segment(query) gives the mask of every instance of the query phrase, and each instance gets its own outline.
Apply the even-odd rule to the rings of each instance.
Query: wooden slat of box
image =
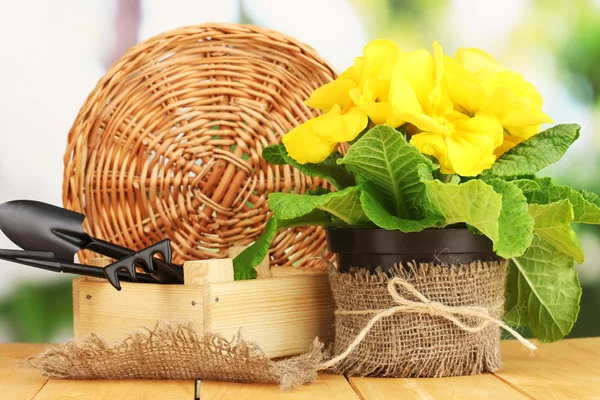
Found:
[[[237,333],[241,327],[242,337],[255,341],[268,356],[286,356],[299,354],[309,349],[311,343],[317,337],[327,343],[333,342],[334,322],[334,307],[327,275],[303,276],[296,276],[214,284],[210,286],[209,300],[210,304],[210,316],[205,315],[206,320],[210,319],[211,332],[218,332],[227,337]]]
[[[89,281],[84,278],[73,279],[74,337],[79,338],[94,332],[101,334],[110,342],[123,339],[128,332],[137,332],[141,326],[153,327],[157,321],[165,320],[170,321],[178,320],[186,322],[192,319],[194,327],[201,333],[203,330],[204,312],[202,304],[202,292],[198,287],[182,285],[170,285],[142,284],[121,282],[122,290],[117,292],[108,282]]]
[[[292,271],[282,273],[283,277],[234,282],[231,260],[209,260],[185,263],[184,267],[185,285],[171,285],[122,283],[122,290],[118,293],[108,282],[90,281],[82,278],[73,280],[75,338],[79,338],[93,332],[101,334],[111,342],[124,338],[127,332],[135,332],[142,326],[152,327],[159,320],[187,322],[191,319],[198,334],[212,332],[221,334],[228,339],[241,331],[243,338],[257,343],[269,357],[280,357],[298,354],[309,350],[315,337],[326,343],[333,341],[334,327],[334,306],[327,275],[323,273],[312,275],[296,275]]]

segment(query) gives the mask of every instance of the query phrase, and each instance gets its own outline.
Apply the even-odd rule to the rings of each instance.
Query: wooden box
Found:
[[[94,332],[103,335],[109,342],[121,339],[129,332],[136,332],[142,325],[151,328],[159,320],[187,322],[191,320],[198,333],[218,333],[229,339],[240,332],[244,339],[256,342],[270,358],[300,354],[308,350],[316,336],[325,343],[331,343],[334,338],[334,305],[326,272],[322,270],[308,270],[289,267],[275,267],[267,274],[259,272],[259,277],[272,274],[272,277],[245,281],[234,281],[231,259],[187,262],[184,266],[184,285],[143,284],[122,282],[122,291],[116,291],[105,279],[81,278],[73,280],[74,333],[76,339]]]

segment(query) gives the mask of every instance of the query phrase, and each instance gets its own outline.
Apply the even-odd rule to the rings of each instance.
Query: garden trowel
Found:
[[[120,290],[119,279],[124,275],[118,271],[125,270],[135,281],[136,277],[135,266],[141,267],[148,276],[142,280],[147,281],[149,277],[156,282],[167,283],[183,283],[183,267],[171,263],[171,251],[169,238],[139,251],[135,251],[106,241],[91,237],[83,229],[82,224],[85,218],[83,214],[37,201],[25,200],[18,200],[0,204],[0,230],[15,244],[24,250],[20,256],[10,255],[4,251],[0,252],[0,258],[28,265],[33,265],[22,260],[39,261],[40,253],[33,258],[29,256],[34,252],[44,252],[46,256],[52,255],[48,262],[56,267],[55,262],[70,266],[68,272],[73,272],[73,264],[74,255],[81,250],[90,250],[117,260],[116,262],[104,268],[103,273],[116,288]],[[97,267],[81,266],[89,268],[81,269],[81,274],[87,275],[88,269]],[[160,254],[164,259],[155,258],[154,254]],[[38,262],[38,267],[43,268]],[[28,255],[22,255],[28,251]]]

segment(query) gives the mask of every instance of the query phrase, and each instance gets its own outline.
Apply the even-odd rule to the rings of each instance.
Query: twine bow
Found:
[[[398,305],[387,309],[379,310],[336,310],[336,314],[347,315],[354,315],[375,314],[344,352],[318,366],[320,370],[327,369],[335,365],[347,357],[351,352],[355,350],[377,322],[385,318],[400,312],[409,313],[419,313],[442,317],[451,322],[465,332],[476,333],[484,329],[490,324],[496,325],[507,331],[522,344],[532,351],[538,348],[501,320],[493,317],[487,308],[476,306],[449,306],[429,299],[417,290],[413,285],[398,277],[395,277],[388,282],[387,288],[392,300]],[[481,320],[478,324],[469,325],[460,320],[458,316],[471,317]],[[406,299],[398,290],[398,285],[417,299],[417,301]]]

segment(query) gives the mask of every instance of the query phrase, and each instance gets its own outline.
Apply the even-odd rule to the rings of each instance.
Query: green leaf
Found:
[[[600,224],[600,206],[596,204],[599,198],[593,193],[583,191],[579,192],[567,186],[559,186],[554,183],[550,177],[544,178],[536,178],[535,181],[541,187],[538,191],[527,193],[526,196],[531,204],[549,204],[561,200],[568,199],[573,207],[574,222],[592,224]]]
[[[518,256],[523,254],[531,243],[533,238],[534,220],[530,214],[526,198],[519,187],[511,182],[507,182],[501,179],[492,179],[486,183],[491,185],[496,192],[502,195],[502,206],[498,222],[498,239],[495,248],[496,253],[506,258]]]
[[[497,238],[497,225],[502,205],[502,196],[494,191],[492,187],[479,180],[472,180],[462,184],[444,183],[436,181],[424,181],[428,198],[432,206],[436,207],[444,218],[443,226],[464,222],[475,227],[491,239]]]
[[[574,259],[581,264],[584,259],[584,255],[583,250],[575,232],[571,227],[574,217],[573,212],[573,208],[569,200],[565,199],[551,204],[533,204],[529,206],[529,211],[535,222],[535,232],[564,254]]]
[[[327,194],[333,192],[329,189],[326,189],[321,187],[317,187],[312,190],[308,190],[306,191],[306,195],[322,195]]]
[[[573,268],[573,259],[559,252],[555,247],[540,236],[535,234],[532,244],[522,256],[510,260],[506,286],[507,296],[506,306],[508,311],[505,317],[508,323],[521,326],[529,325],[534,336],[542,342],[549,342],[560,340],[570,332],[577,318],[581,293],[581,289],[576,272]]]
[[[535,173],[547,166],[558,161],[564,154],[570,146],[579,136],[580,126],[575,124],[566,124],[562,125],[558,125],[536,135],[521,143],[499,157],[489,170],[484,173],[502,177],[515,177]]]
[[[330,213],[346,224],[356,227],[366,226],[369,222],[361,207],[360,200],[360,187],[354,186],[342,190],[338,192],[333,192],[322,195],[305,195],[286,193],[271,193],[268,199],[268,203],[270,208],[278,220],[286,220],[298,218],[308,214],[312,212],[316,209]]]
[[[360,201],[364,212],[370,221],[379,227],[390,230],[399,230],[403,232],[418,232],[435,226],[443,219],[439,216],[418,220],[411,220],[399,218],[389,213],[377,198],[376,189],[373,185],[363,185],[360,195]]]
[[[280,148],[284,146],[280,144],[268,146],[263,149],[262,156],[268,163],[275,165],[283,165],[287,164],[281,153]]]
[[[517,187],[496,178],[490,185],[480,180],[472,180],[459,185],[437,181],[424,181],[427,191],[427,195],[432,206],[439,210],[445,219],[441,227],[463,222],[475,228],[493,241],[494,245],[494,251],[501,257],[508,258],[523,254],[532,239],[533,221],[527,210],[527,204],[525,198]]]
[[[277,230],[277,220],[274,218],[270,218],[266,225],[265,231],[254,243],[243,251],[233,260],[234,274],[234,280],[241,280],[254,279],[257,277],[257,273],[254,267],[258,265],[264,259],[268,252],[272,240]]]
[[[579,193],[581,194],[584,200],[594,205],[598,208],[600,209],[600,198],[596,193],[585,191],[587,190],[581,190]]]
[[[280,221],[272,216],[266,224],[265,231],[253,244],[248,247],[233,260],[234,272],[234,280],[240,280],[255,279],[257,275],[255,268],[267,256],[270,245],[276,232],[280,229],[307,226],[325,226],[331,223],[324,211],[316,210],[299,218]]]
[[[387,125],[379,125],[369,131],[351,146],[344,158],[338,161],[356,175],[359,182],[370,181],[380,193],[381,200],[388,213],[403,219],[418,219],[423,217],[425,212],[422,203],[425,194],[418,167],[421,163],[433,171],[433,164],[413,146],[409,144],[399,132]]]
[[[514,180],[511,180],[510,183],[518,187],[521,191],[521,192],[525,194],[534,192],[539,190],[540,186],[534,180],[530,179],[518,179]]]
[[[300,164],[288,155],[285,145],[279,144],[266,147],[263,151],[263,158],[268,162],[279,165],[284,164],[288,164],[308,176],[315,177],[320,177],[325,179],[338,189],[353,186],[355,183],[354,177],[343,167],[337,164],[337,160],[343,158],[339,152],[335,151],[325,160],[317,164],[310,163],[304,164]],[[275,153],[278,149],[279,154]]]

